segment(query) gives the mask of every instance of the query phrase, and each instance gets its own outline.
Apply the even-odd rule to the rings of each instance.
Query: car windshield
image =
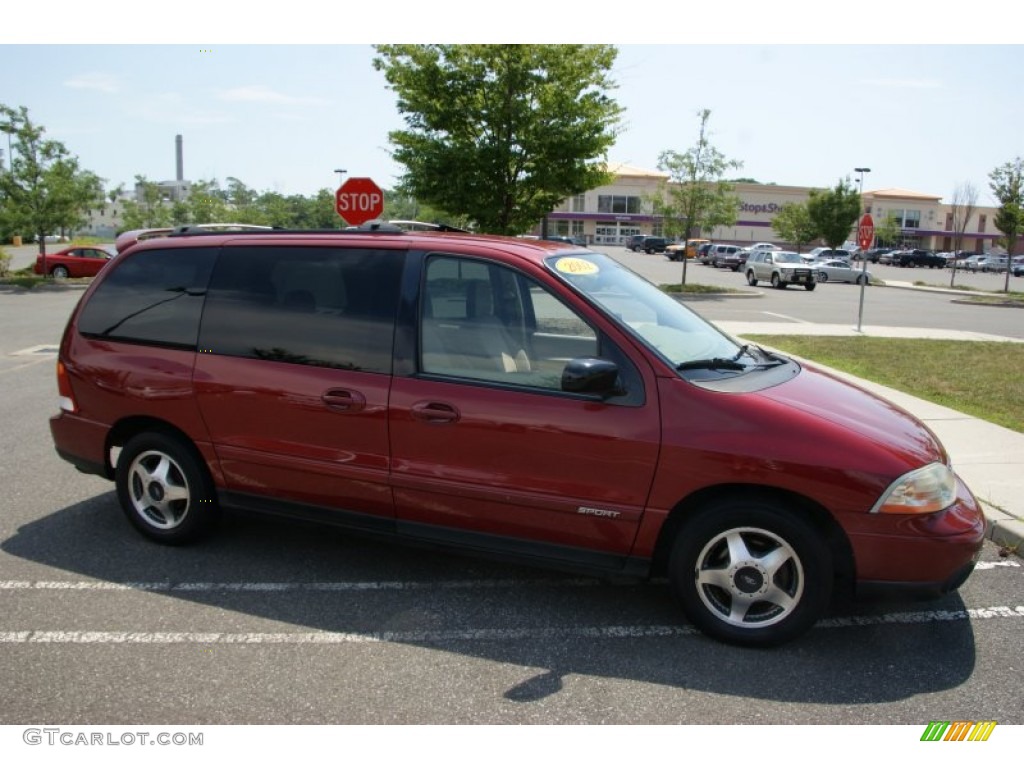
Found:
[[[775,263],[802,263],[802,260],[798,254],[794,252],[783,252],[777,251],[772,254],[773,259]]]
[[[547,266],[559,277],[606,312],[612,318],[675,367],[689,362],[707,360],[735,360],[747,354],[744,348],[695,313],[664,293],[651,283],[605,255],[593,253],[577,256],[552,256],[547,259]]]

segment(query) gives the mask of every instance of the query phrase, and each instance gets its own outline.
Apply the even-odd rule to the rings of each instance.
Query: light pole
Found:
[[[870,173],[872,169],[865,167],[858,167],[853,170],[859,174],[859,194],[862,195],[863,191],[863,178],[865,173]]]
[[[339,174],[339,188],[344,179],[344,175],[347,173],[347,169],[339,168],[334,169],[334,173]]]
[[[862,266],[862,276],[860,282],[860,290],[857,332],[861,332],[865,293],[867,282],[867,254],[866,251],[861,254]],[[853,170],[859,174],[859,194],[861,211],[863,214],[863,182],[864,174],[871,172],[871,169],[866,167],[858,167]],[[858,216],[858,226],[860,218]]]

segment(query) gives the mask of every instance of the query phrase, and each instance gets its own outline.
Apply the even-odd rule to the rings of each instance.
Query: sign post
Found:
[[[383,212],[384,206],[384,196],[382,191],[372,179],[365,177],[352,177],[345,181],[336,192],[336,211],[350,226],[359,226],[372,219],[379,218]]]
[[[873,244],[875,231],[872,217],[866,213],[861,218],[858,227],[858,245],[860,249],[862,261],[862,274],[860,282],[860,291],[857,332],[861,332],[865,292],[868,280],[867,275],[867,251]]]

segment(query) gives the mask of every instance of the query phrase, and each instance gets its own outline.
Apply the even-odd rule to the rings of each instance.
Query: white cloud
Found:
[[[151,95],[138,104],[136,110],[141,117],[152,122],[178,124],[220,124],[234,122],[234,118],[221,112],[207,110],[198,107],[177,93],[166,92]]]
[[[225,90],[220,92],[219,97],[223,101],[263,103],[289,105],[324,105],[330,103],[324,99],[295,97],[278,92],[264,86],[250,85]]]
[[[75,75],[64,81],[63,85],[70,88],[99,91],[106,93],[115,93],[120,90],[119,83],[115,77],[101,72],[88,72]]]
[[[882,88],[915,89],[937,89],[942,88],[942,84],[939,80],[924,79],[877,78],[879,79],[870,79],[861,81],[863,85]]]

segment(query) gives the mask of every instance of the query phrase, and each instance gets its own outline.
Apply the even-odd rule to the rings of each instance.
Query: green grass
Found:
[[[822,337],[751,335],[745,338],[907,393],[1024,433],[1024,344],[1008,342],[974,342],[939,340],[893,339],[866,337]]]
[[[713,294],[732,293],[741,293],[738,290],[719,286],[690,283],[682,284],[660,284],[658,287],[663,291],[669,293]]]

